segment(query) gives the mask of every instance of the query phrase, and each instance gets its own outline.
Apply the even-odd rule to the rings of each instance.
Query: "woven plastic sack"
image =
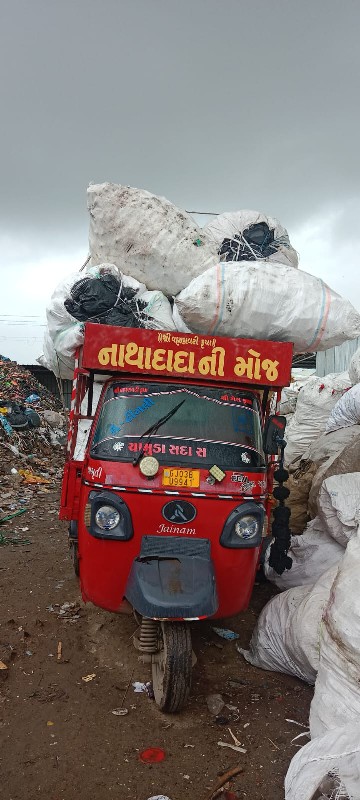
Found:
[[[264,222],[271,234],[272,243],[268,247],[269,254],[263,258],[267,261],[273,261],[296,267],[298,266],[298,255],[290,243],[288,233],[278,220],[257,211],[247,210],[240,210],[219,215],[209,222],[203,229],[216,244],[218,251],[227,249],[230,243],[231,250],[236,252],[236,248],[240,249],[248,254],[247,260],[263,260],[260,255],[261,249],[251,245],[243,235],[248,230]],[[241,260],[237,258],[233,260]]]
[[[360,383],[357,383],[344,394],[338,401],[334,407],[330,415],[326,425],[326,432],[330,432],[342,428],[360,424]]]
[[[330,731],[308,743],[296,753],[291,762],[285,780],[285,800],[313,800],[329,798],[342,800],[360,800],[360,725],[358,721],[348,725]]]
[[[71,315],[66,309],[64,303],[70,296],[72,287],[79,281],[86,277],[99,278],[103,275],[111,275],[118,279],[125,289],[131,289],[135,294],[135,303],[139,299],[139,326],[163,330],[175,330],[170,303],[161,291],[147,291],[145,286],[129,276],[125,275],[113,264],[101,264],[95,267],[89,267],[86,271],[73,274],[60,283],[54,291],[47,309],[47,329],[44,336],[43,355],[43,363],[59,377],[64,378],[72,377],[74,365],[74,357],[76,349],[83,344],[84,336],[84,322],[80,322]],[[114,295],[114,306],[118,296]]]
[[[351,381],[353,385],[360,383],[360,347],[354,354],[351,359],[349,369],[349,374]]]
[[[312,517],[318,513],[318,498],[323,481],[332,476],[356,472],[360,472],[360,426],[353,426],[353,428],[343,429],[343,433],[346,431],[356,431],[355,435],[343,445],[339,451],[327,459],[319,468],[314,476],[309,496],[309,511]],[[328,434],[329,437],[335,436],[338,432]]]
[[[312,738],[322,735],[328,731],[360,720],[360,691],[359,686],[360,662],[360,528],[357,533],[350,541],[347,547],[332,588],[329,601],[324,613],[320,641],[320,662],[314,695],[310,710],[310,730]]]
[[[307,273],[279,263],[227,262],[215,265],[193,280],[176,298],[176,305],[181,316],[187,326],[195,333],[294,342],[295,353],[324,350],[360,335],[360,316],[350,302],[340,297],[321,280]]]
[[[309,447],[324,431],[331,411],[341,396],[349,387],[349,378],[348,373],[334,373],[321,378],[315,376],[311,376],[299,393],[295,413],[290,424],[286,429],[285,436],[287,443],[285,450],[285,464],[293,464],[305,456]]]
[[[316,582],[327,569],[338,564],[344,553],[344,548],[324,530],[324,523],[317,517],[310,522],[302,535],[291,536],[291,545],[288,553],[292,560],[292,566],[290,570],[285,570],[282,575],[278,575],[269,565],[270,546],[265,554],[264,569],[266,577],[280,589],[285,590],[299,586],[313,586]]]
[[[204,231],[196,225],[189,215],[179,209],[166,199],[158,197],[144,190],[108,183],[88,186],[87,197],[90,217],[89,240],[91,260],[92,265],[104,262],[114,263],[125,273],[146,284],[149,289],[160,290],[170,296],[178,293],[191,280],[217,261],[217,251],[215,245]]]
[[[330,589],[337,571],[337,564],[324,573],[313,587],[301,586],[286,591],[271,599],[261,612],[250,641],[249,650],[237,649],[249,663],[260,668],[293,675],[310,684],[314,684],[319,664],[319,647],[320,625],[323,611],[329,599]]]
[[[325,528],[329,535],[345,548],[352,536],[356,533],[360,520],[360,471],[348,474],[342,474],[331,476],[324,481],[320,490],[318,501],[318,512],[319,518],[323,521]]]

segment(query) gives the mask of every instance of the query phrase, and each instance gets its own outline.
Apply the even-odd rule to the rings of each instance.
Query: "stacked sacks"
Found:
[[[285,783],[285,800],[313,800],[318,797],[339,797],[360,800],[360,691],[359,684],[360,662],[360,635],[358,622],[360,613],[360,529],[350,541],[332,586],[328,602],[323,614],[320,632],[320,656],[314,696],[310,711],[310,730],[312,741],[296,754],[290,765]]]
[[[242,261],[221,263],[211,267],[194,279],[175,297],[175,307],[187,328],[195,333],[294,342],[294,351],[300,353],[326,349],[360,335],[360,316],[351,304],[334,292],[321,280],[309,274],[277,262],[263,262],[260,267],[253,262]]]
[[[326,432],[330,432],[336,430],[360,424],[360,383],[357,383],[339,399],[332,411],[326,425]]]
[[[350,387],[349,376],[347,372],[338,374],[330,374],[322,378],[316,376],[310,377],[299,393],[295,413],[285,433],[287,444],[285,451],[285,458],[286,464],[290,465],[300,460],[311,445],[325,430],[329,415],[339,399]]]
[[[292,248],[287,231],[281,225],[277,219],[268,216],[260,212],[247,210],[243,210],[235,212],[225,213],[217,216],[202,229],[216,245],[220,261],[273,261],[296,267],[298,266],[298,257],[296,251]]]
[[[123,274],[114,264],[101,264],[97,267],[88,267],[85,272],[80,272],[68,277],[57,286],[51,298],[47,311],[48,326],[45,334],[43,363],[60,378],[72,378],[74,366],[74,355],[77,348],[82,345],[84,337],[84,321],[88,321],[124,326],[154,328],[162,330],[174,330],[170,303],[161,291],[147,291],[146,286]]]
[[[319,494],[323,481],[332,476],[338,476],[349,473],[360,472],[360,426],[354,426],[327,434],[328,439],[336,437],[339,445],[340,433],[342,442],[339,449],[325,460],[318,469],[313,479],[309,496],[309,511],[312,516],[316,516]],[[346,438],[343,437],[346,432]]]
[[[90,220],[89,243],[92,266],[105,262],[112,263],[137,280],[145,283],[151,289],[161,289],[168,297],[177,294],[194,277],[200,274],[217,261],[217,249],[207,233],[196,225],[189,215],[179,209],[167,200],[156,196],[144,190],[108,183],[90,185],[87,192]]]

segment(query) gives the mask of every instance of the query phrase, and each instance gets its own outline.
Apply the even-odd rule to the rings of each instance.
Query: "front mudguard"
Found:
[[[218,608],[218,602],[214,569],[210,554],[210,542],[205,539],[187,540],[182,537],[143,536],[140,555],[133,563],[127,583],[125,596],[139,614],[145,617],[161,619],[193,619],[215,615]]]

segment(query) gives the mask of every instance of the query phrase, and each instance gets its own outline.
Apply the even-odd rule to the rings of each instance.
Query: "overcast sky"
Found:
[[[359,44],[360,2],[356,0],[0,0],[0,35],[1,103],[0,352],[32,363],[40,352],[46,300],[62,276],[79,268],[87,256],[87,231],[86,188],[89,182],[110,181],[137,186],[165,196],[182,208],[215,211],[255,208],[277,217],[288,228],[293,245],[299,250],[301,268],[318,275],[360,308],[359,252],[360,248],[359,134]],[[20,325],[25,315],[32,315],[32,324]]]

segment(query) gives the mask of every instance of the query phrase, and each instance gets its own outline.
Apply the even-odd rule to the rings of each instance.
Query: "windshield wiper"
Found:
[[[171,411],[169,412],[154,423],[146,430],[141,435],[139,438],[139,442],[146,436],[150,439],[151,435],[157,432],[158,429],[173,416],[184,403],[186,398],[181,402],[171,409]],[[143,448],[133,460],[133,466],[136,466],[145,454]]]

